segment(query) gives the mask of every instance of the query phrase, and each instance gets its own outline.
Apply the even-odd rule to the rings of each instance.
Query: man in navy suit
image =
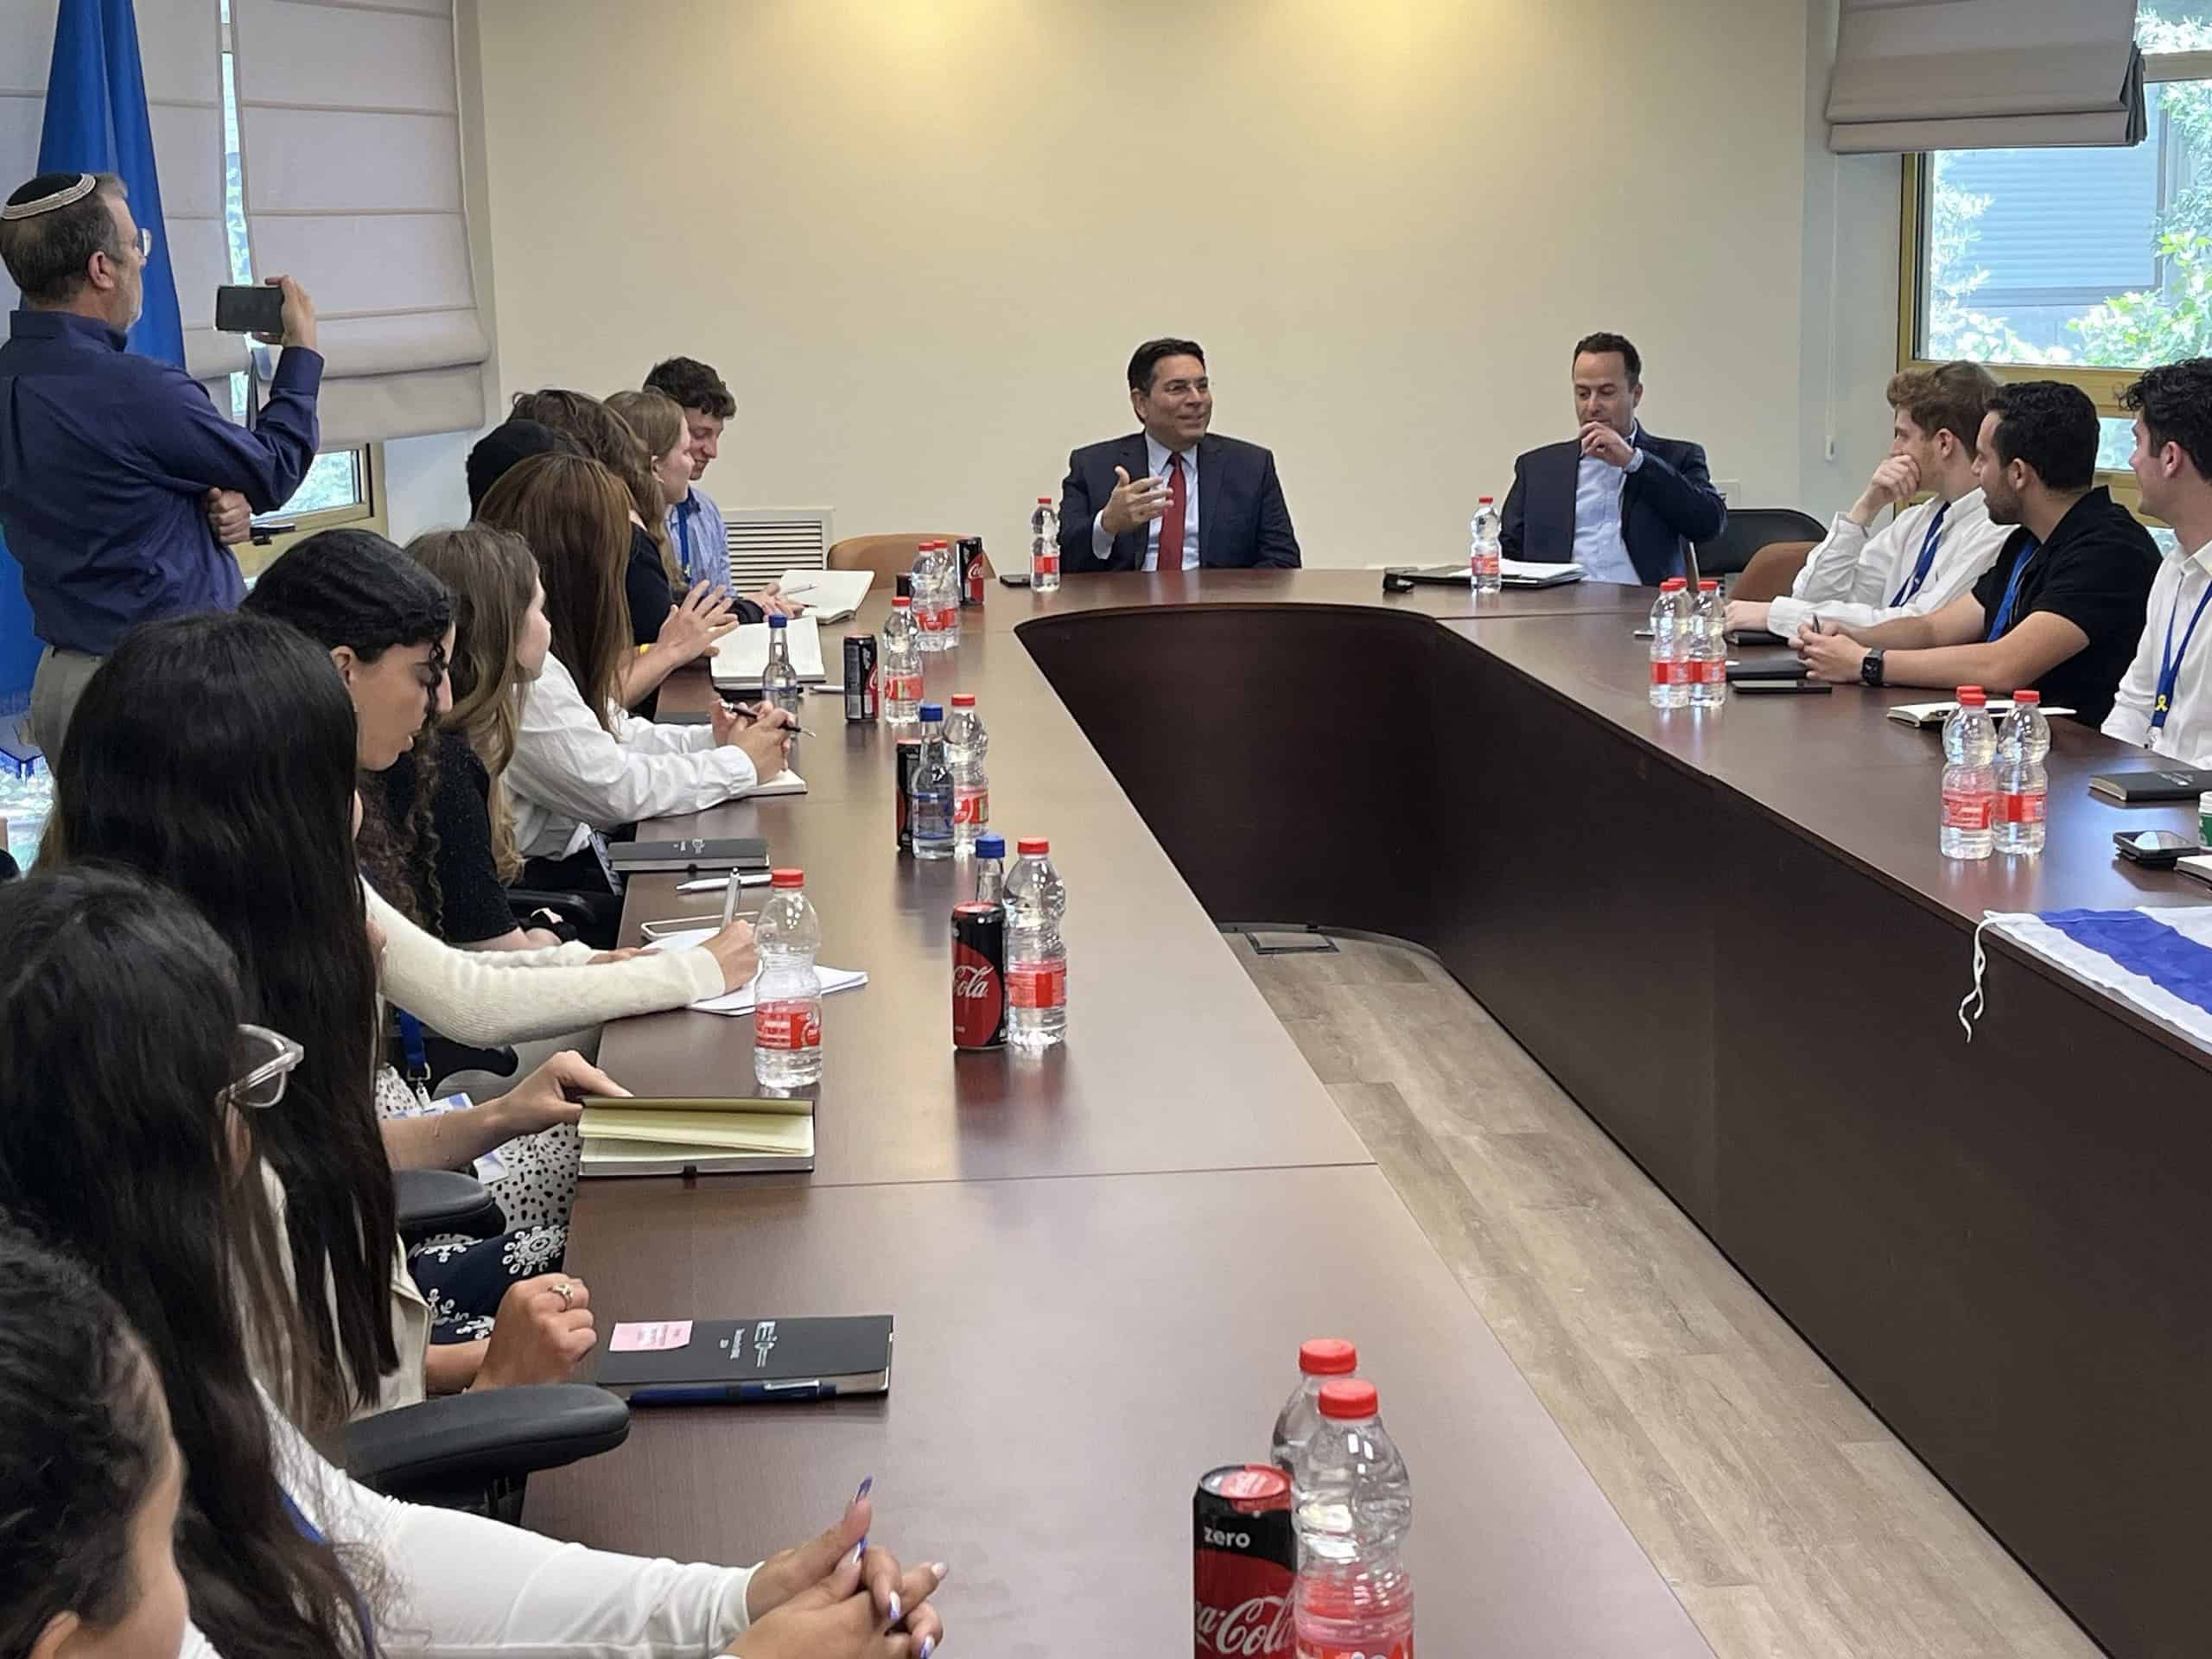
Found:
[[[1208,433],[1213,403],[1202,348],[1192,340],[1161,338],[1139,346],[1127,371],[1132,405],[1142,431],[1074,450],[1062,489],[1060,540],[1064,574],[1301,565],[1300,551],[1269,450]]]
[[[1592,580],[1649,586],[1684,572],[1685,543],[1707,542],[1719,535],[1726,521],[1725,503],[1711,485],[1705,453],[1698,443],[1658,436],[1642,429],[1635,416],[1643,395],[1640,354],[1627,338],[1598,332],[1577,342],[1572,375],[1580,431],[1575,439],[1535,449],[1520,456],[1502,516],[1501,548],[1506,557],[1547,563],[1579,562]]]

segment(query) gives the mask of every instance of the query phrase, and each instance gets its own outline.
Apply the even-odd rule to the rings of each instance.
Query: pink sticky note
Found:
[[[693,1325],[691,1320],[618,1323],[613,1326],[607,1350],[611,1352],[656,1351],[682,1349],[690,1344]]]

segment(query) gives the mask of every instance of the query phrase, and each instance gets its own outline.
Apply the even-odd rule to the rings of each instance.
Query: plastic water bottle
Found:
[[[770,629],[768,652],[762,675],[761,702],[789,714],[793,726],[798,726],[802,694],[800,680],[790,657],[788,639],[788,617],[772,614],[766,620]],[[795,757],[798,740],[792,738],[789,753]]]
[[[1357,1369],[1357,1351],[1351,1343],[1336,1338],[1315,1338],[1302,1344],[1299,1354],[1300,1380],[1277,1418],[1273,1436],[1272,1461],[1293,1478],[1294,1493],[1305,1478],[1303,1464],[1307,1447],[1321,1423],[1319,1408],[1319,1391],[1330,1380],[1351,1375]]]
[[[1494,498],[1486,495],[1478,498],[1478,512],[1471,522],[1471,582],[1476,594],[1495,594],[1502,592],[1501,519],[1494,505]]]
[[[924,861],[951,858],[954,849],[954,781],[944,736],[942,706],[926,702],[920,707],[921,749],[909,793],[909,820],[914,856]]]
[[[2040,706],[2040,692],[2031,689],[2015,691],[2012,709],[1998,736],[1993,770],[1996,802],[1994,818],[1995,850],[2011,855],[2038,855],[2045,846],[2048,778],[2044,762],[2050,747],[2050,728]]]
[[[920,542],[912,571],[912,612],[918,626],[919,647],[925,655],[938,653],[946,648],[944,630],[943,559],[942,543],[935,541]]]
[[[815,963],[822,938],[818,919],[804,893],[803,870],[780,868],[772,873],[772,893],[761,911],[755,935],[761,966],[755,985],[754,1067],[759,1083],[778,1090],[801,1087],[817,1082],[821,1074],[821,986]]]
[[[1039,497],[1030,519],[1031,537],[1030,573],[1032,590],[1038,592],[1052,592],[1061,586],[1058,515],[1051,497]]]
[[[1700,580],[1695,601],[1691,612],[1688,645],[1691,704],[1698,709],[1716,709],[1725,705],[1727,688],[1725,615],[1717,580]]]
[[[1007,908],[1006,978],[1008,1010],[1007,1042],[1017,1050],[1040,1051],[1064,1042],[1066,1020],[1067,957],[1061,925],[1066,906],[1066,888],[1050,859],[1046,839],[1025,837],[1018,841],[1019,862],[1007,878],[1005,901]]]
[[[1944,856],[1964,860],[1987,859],[1993,849],[1992,822],[1995,790],[1993,766],[1995,741],[1983,688],[1967,685],[1957,689],[1958,707],[1946,720],[1942,732],[1946,760],[1942,777],[1940,849]]]
[[[1414,1631],[1413,1585],[1402,1553],[1413,1519],[1410,1484],[1405,1463],[1381,1422],[1376,1388],[1357,1379],[1335,1379],[1319,1390],[1319,1425],[1305,1453],[1305,1484],[1294,1494],[1299,1564],[1294,1617],[1298,1654],[1319,1659],[1412,1659]]]
[[[894,598],[883,632],[880,677],[884,718],[893,724],[908,724],[917,720],[924,690],[924,670],[911,598],[902,594]]]
[[[1004,905],[1006,881],[1004,864],[1005,845],[1002,836],[987,831],[978,836],[976,842],[974,903]]]
[[[1650,705],[1657,709],[1675,709],[1688,706],[1690,692],[1688,654],[1688,607],[1685,578],[1666,578],[1650,613]]]
[[[946,747],[954,779],[954,849],[956,856],[972,855],[980,832],[988,825],[989,817],[989,789],[985,761],[989,737],[976,709],[975,695],[959,692],[951,697],[951,713],[945,728]]]
[[[957,547],[952,542],[941,540],[934,543],[938,584],[937,601],[940,652],[955,649],[960,644],[963,575]]]

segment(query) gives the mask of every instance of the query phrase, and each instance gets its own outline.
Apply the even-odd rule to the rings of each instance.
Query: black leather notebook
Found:
[[[757,837],[701,838],[670,840],[619,842],[608,843],[608,857],[615,870],[625,874],[666,871],[702,872],[767,869],[768,854],[766,840]]]
[[[614,1324],[597,1369],[595,1383],[639,1405],[775,1402],[887,1392],[893,1357],[893,1319],[885,1316],[661,1321]]]
[[[2212,769],[2173,768],[2093,776],[2089,783],[2092,791],[2124,804],[2134,804],[2194,799],[2212,788]]]

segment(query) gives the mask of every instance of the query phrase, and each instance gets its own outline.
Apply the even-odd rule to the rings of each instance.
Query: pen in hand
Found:
[[[721,928],[727,931],[734,918],[741,886],[739,870],[733,868],[728,874],[725,885],[721,921]]]
[[[765,716],[766,706],[760,704],[750,705],[724,698],[722,702],[725,708],[757,721]],[[793,736],[812,736],[816,734],[812,730],[799,726],[795,720],[788,728]]]

